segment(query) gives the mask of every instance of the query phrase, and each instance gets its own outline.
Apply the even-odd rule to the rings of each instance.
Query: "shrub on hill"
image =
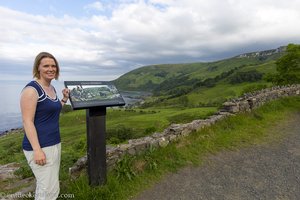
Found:
[[[293,44],[289,44],[287,47],[287,53],[276,61],[276,67],[277,73],[273,75],[269,74],[266,78],[267,80],[272,82],[278,85],[297,84],[300,83],[300,45]]]
[[[250,70],[252,71],[242,72],[238,72],[230,78],[230,83],[232,84],[236,84],[244,82],[255,82],[261,80],[263,76],[264,75],[256,70]]]
[[[250,93],[256,91],[264,89],[268,87],[266,84],[257,84],[253,85],[250,85],[244,88],[241,93],[240,95],[242,95],[246,93]]]

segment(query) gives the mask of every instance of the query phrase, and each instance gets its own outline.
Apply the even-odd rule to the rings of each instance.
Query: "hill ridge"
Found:
[[[246,58],[252,57],[269,56],[279,53],[285,52],[287,47],[288,46],[281,46],[275,49],[272,49],[268,50],[258,51],[246,53],[240,54],[234,57],[235,58],[241,58],[248,57]]]
[[[273,65],[268,72],[273,72],[275,69],[275,61],[285,52],[286,46],[281,46],[279,48],[261,51],[246,53],[233,57],[217,61],[211,62],[184,63],[182,64],[165,64],[144,66],[133,70],[123,75],[114,81],[116,85],[120,90],[135,91],[145,91],[152,92],[156,89],[162,88],[160,84],[171,83],[175,81],[180,81],[183,86],[191,87],[190,82],[194,83],[208,79],[213,79],[218,76],[221,76],[222,73],[226,73],[236,69],[242,70],[244,68],[248,69],[248,66],[254,66],[254,69],[261,65]]]

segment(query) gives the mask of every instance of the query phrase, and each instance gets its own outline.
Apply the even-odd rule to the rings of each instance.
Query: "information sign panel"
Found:
[[[125,105],[125,102],[121,95],[116,88],[112,82],[106,81],[65,81],[64,83],[66,88],[70,89],[70,101],[72,106],[74,110],[81,109],[85,109],[95,107],[104,107],[117,106],[121,106]]]

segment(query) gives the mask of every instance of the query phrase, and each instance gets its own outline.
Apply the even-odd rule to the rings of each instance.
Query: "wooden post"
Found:
[[[107,179],[106,170],[106,107],[94,107],[86,110],[87,137],[87,148],[88,168],[89,184],[93,186],[104,185]]]

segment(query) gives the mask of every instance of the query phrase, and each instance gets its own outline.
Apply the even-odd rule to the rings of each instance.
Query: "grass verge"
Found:
[[[87,177],[84,172],[78,179],[74,180],[67,178],[62,181],[61,193],[73,193],[76,199],[129,199],[133,197],[143,190],[152,185],[168,173],[176,172],[179,169],[188,165],[199,165],[207,155],[217,153],[224,150],[233,150],[252,145],[268,141],[271,136],[270,131],[275,125],[289,120],[293,113],[300,111],[300,97],[289,97],[268,103],[250,113],[244,113],[229,117],[211,126],[194,133],[171,144],[164,148],[155,149],[151,149],[138,156],[130,157],[126,157],[119,162],[115,170],[109,172],[106,186],[89,187]]]

